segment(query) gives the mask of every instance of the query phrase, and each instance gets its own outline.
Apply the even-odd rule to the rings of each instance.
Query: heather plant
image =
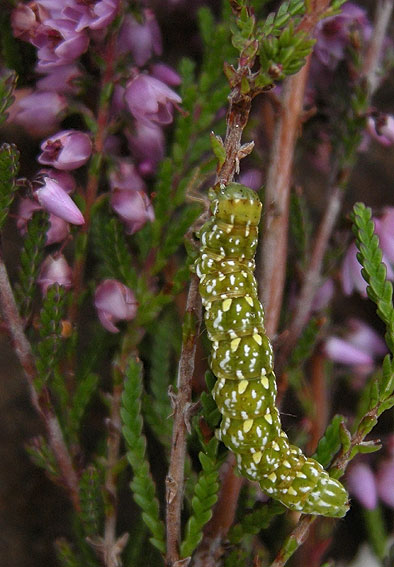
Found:
[[[367,204],[361,203],[354,180],[365,156],[379,152],[388,159],[394,145],[394,118],[379,103],[379,94],[388,89],[394,49],[389,33],[393,1],[381,0],[368,13],[365,4],[332,0],[224,0],[219,2],[42,0],[22,3],[8,2],[1,18],[0,103],[0,228],[3,236],[0,258],[0,301],[2,330],[16,353],[33,407],[42,423],[42,434],[26,440],[29,457],[63,491],[71,505],[62,518],[60,534],[55,540],[56,564],[64,567],[213,566],[361,566],[363,559],[387,567],[393,562],[394,453],[393,447],[394,365],[394,314],[391,283],[394,279],[394,204],[388,191],[365,190]],[[313,457],[313,475],[341,491],[341,504],[322,517],[320,508],[304,506],[306,497],[317,498],[297,462],[291,476],[267,474],[276,491],[246,480],[237,469],[235,455],[219,439],[226,434],[226,403],[217,403],[221,370],[211,373],[207,359],[224,337],[214,338],[208,320],[216,312],[216,329],[235,298],[243,298],[263,320],[253,279],[243,290],[225,289],[217,313],[205,296],[207,326],[213,346],[208,342],[199,294],[211,293],[206,279],[212,267],[227,263],[218,280],[236,276],[246,264],[252,278],[254,267],[248,230],[236,245],[239,257],[232,257],[227,246],[244,206],[234,198],[224,218],[218,211],[218,198],[239,187],[256,209],[263,203],[255,274],[265,315],[264,346],[273,343],[276,382],[270,388],[287,432],[273,437],[283,467],[290,465],[279,445],[288,434],[294,451]],[[230,356],[236,378],[248,359],[236,351],[247,330],[246,325],[232,329],[229,319],[222,329],[232,339]],[[245,396],[238,440],[252,428],[248,407]],[[217,238],[219,246],[211,264],[203,256],[207,240]],[[243,379],[233,389],[235,403],[248,386]],[[265,455],[254,444],[255,463]],[[251,218],[244,223],[257,230]]]

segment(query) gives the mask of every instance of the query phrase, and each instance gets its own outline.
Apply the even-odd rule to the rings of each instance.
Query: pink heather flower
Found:
[[[391,146],[394,142],[394,116],[390,115],[380,115],[382,116],[374,117],[370,116],[367,121],[367,131],[373,139],[374,139],[384,146]]]
[[[56,256],[58,257],[49,256],[46,258],[42,265],[39,277],[37,283],[40,285],[43,296],[47,293],[48,287],[57,283],[69,290],[72,286],[72,271],[63,255]]]
[[[181,83],[181,78],[179,74],[173,69],[169,66],[165,64],[161,63],[156,63],[158,64],[154,64],[150,67],[150,71],[152,76],[170,86],[179,86]]]
[[[347,337],[348,342],[354,346],[375,358],[384,356],[387,352],[387,347],[384,341],[378,333],[372,328],[361,320],[354,318],[350,318],[347,323],[349,330]]]
[[[70,194],[75,190],[76,186],[75,180],[73,176],[69,173],[65,171],[62,171],[50,168],[42,168],[37,174],[37,178],[48,177],[56,181],[66,193]]]
[[[41,136],[46,135],[58,127],[60,116],[67,106],[65,97],[55,92],[44,92],[34,92],[18,99],[15,105],[13,117],[13,121],[23,126],[27,131],[33,135]]]
[[[375,230],[379,238],[379,245],[382,250],[384,258],[387,264],[394,265],[394,207],[386,207],[380,219],[374,219],[375,226]]]
[[[61,170],[72,170],[82,166],[87,162],[90,157],[92,150],[92,144],[89,136],[85,133],[75,130],[61,131],[44,141],[41,145],[42,152],[38,159],[41,164],[50,165]]]
[[[357,258],[357,253],[358,251],[356,245],[352,242],[346,253],[342,265],[342,287],[345,294],[350,295],[355,290],[359,292],[363,297],[367,297],[366,288],[367,288],[367,284],[361,274],[361,266]]]
[[[173,104],[181,103],[182,98],[166,85],[153,77],[141,74],[127,83],[125,94],[125,99],[129,109],[133,116],[139,120],[156,122],[160,124],[168,124],[172,122],[173,118],[172,114],[173,110]]]
[[[334,294],[334,284],[332,279],[327,279],[318,289],[312,303],[312,311],[317,312],[322,310],[328,306]]]
[[[377,474],[377,485],[378,493],[380,498],[384,503],[394,509],[394,458],[391,459],[383,461],[380,463]]]
[[[46,235],[46,245],[50,245],[56,243],[64,241],[69,234],[69,224],[59,217],[53,214],[49,214],[49,221],[50,225]],[[34,213],[43,208],[35,201],[27,198],[21,200],[19,204],[17,220],[17,227],[23,237],[27,231],[27,226]]]
[[[160,55],[162,51],[162,47],[160,30],[152,11],[147,8],[144,12],[144,22],[140,23],[131,15],[126,15],[122,26],[119,33],[118,44],[118,49],[119,53],[126,53],[131,52],[133,56],[136,65],[140,67],[144,65],[150,58],[153,54]]]
[[[356,347],[346,340],[338,337],[332,336],[327,339],[324,346],[324,351],[327,357],[333,361],[341,364],[350,365],[364,365],[368,367],[369,370],[373,365],[373,359],[371,355]]]
[[[38,49],[37,53],[38,59],[37,70],[44,73],[56,67],[71,64],[83,53],[87,50],[89,43],[89,38],[85,32],[76,32],[74,23],[69,19],[55,19],[47,20],[44,25],[36,35],[32,42]]]
[[[126,135],[130,149],[134,157],[138,162],[138,169],[141,175],[151,175],[156,171],[158,163],[160,162],[164,155],[165,140],[163,131],[157,124],[139,121],[137,120],[133,134],[126,131]]]
[[[83,74],[76,64],[71,64],[69,65],[60,66],[53,69],[46,75],[42,78],[38,80],[36,85],[38,90],[43,91],[53,91],[65,94],[73,94],[79,91],[77,81]]]
[[[321,20],[317,26],[317,40],[314,51],[315,56],[318,58],[319,62],[331,70],[335,69],[339,61],[345,57],[345,49],[349,43],[350,33],[353,29],[359,30],[366,41],[371,33],[371,25],[367,17],[365,10],[351,2],[346,2],[341,9],[341,13],[335,16]]]
[[[83,2],[79,0],[68,0],[62,12],[62,16],[74,22],[75,26],[75,31],[79,32],[87,28],[94,30],[101,30],[107,27],[112,22],[116,15],[119,7],[119,0],[103,0]]]
[[[109,176],[111,189],[112,191],[119,190],[134,190],[145,191],[145,184],[139,175],[134,164],[125,159],[118,160],[116,169],[110,172]]]
[[[349,471],[347,477],[347,485],[350,493],[357,498],[364,508],[371,510],[375,508],[377,504],[377,489],[374,472],[372,470],[368,465],[360,462],[352,466]]]
[[[115,190],[111,196],[111,206],[119,216],[126,226],[126,232],[129,234],[133,234],[141,229],[147,221],[153,222],[154,218],[154,211],[151,202],[145,192],[137,190],[130,190],[122,189],[120,190]]]
[[[42,25],[42,22],[48,18],[48,11],[43,7],[41,1],[40,3],[33,1],[26,4],[19,3],[13,11],[11,15],[11,25],[14,37],[18,38],[24,41],[31,42]]]
[[[137,303],[133,291],[117,280],[111,279],[106,279],[96,288],[94,303],[101,323],[109,332],[116,333],[120,331],[115,325],[116,322],[123,320],[129,321],[135,318],[137,311]]]
[[[36,190],[34,194],[41,206],[47,211],[72,224],[79,225],[84,224],[84,219],[82,214],[71,198],[54,179],[45,176],[44,181],[44,185]]]
[[[257,191],[262,187],[263,181],[263,176],[261,170],[254,168],[250,168],[252,169],[247,170],[240,175],[239,179],[239,183],[243,184]]]

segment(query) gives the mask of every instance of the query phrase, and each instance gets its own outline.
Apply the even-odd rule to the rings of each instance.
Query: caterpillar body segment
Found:
[[[279,413],[275,405],[276,393],[272,348],[264,328],[264,313],[257,294],[257,285],[254,275],[254,258],[258,240],[258,228],[262,206],[257,194],[251,189],[236,183],[232,183],[211,196],[211,219],[200,229],[201,250],[195,264],[196,273],[200,279],[200,291],[205,311],[205,324],[212,347],[210,366],[217,379],[212,394],[223,417],[218,434],[225,445],[236,454],[238,467],[243,476],[260,483],[262,490],[291,509],[310,514],[318,514],[331,517],[343,517],[349,508],[347,492],[339,481],[332,479],[318,462],[305,456],[298,447],[291,445],[281,426]]]

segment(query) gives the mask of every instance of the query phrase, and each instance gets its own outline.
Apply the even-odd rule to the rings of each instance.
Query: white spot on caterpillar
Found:
[[[274,441],[272,443],[272,448],[276,451],[280,451],[280,448],[278,444]]]
[[[241,338],[238,337],[238,338],[233,339],[230,344],[230,347],[232,352],[236,352],[236,351],[238,348],[241,341]]]
[[[246,433],[248,433],[251,429],[253,425],[253,419],[246,419],[243,423],[243,431]]]
[[[245,295],[245,299],[249,305],[253,307],[254,303],[253,298],[249,295]]]
[[[268,474],[268,479],[272,481],[272,482],[276,482],[277,478],[277,476],[273,471],[269,476]]]
[[[248,382],[247,380],[243,380],[239,382],[238,386],[238,390],[239,394],[243,394],[246,390],[248,386]]]
[[[286,468],[292,468],[291,463],[290,465],[289,461],[285,460],[284,459],[283,464]]]
[[[296,477],[304,479],[308,478],[307,477],[305,474],[300,471],[297,471],[296,473]]]

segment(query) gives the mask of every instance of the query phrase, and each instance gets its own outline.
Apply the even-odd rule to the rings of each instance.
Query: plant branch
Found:
[[[199,280],[193,273],[188,294],[183,332],[182,348],[178,372],[178,391],[174,401],[174,412],[173,431],[171,447],[170,464],[166,480],[166,510],[167,544],[166,564],[171,567],[180,559],[179,548],[181,533],[181,515],[184,487],[184,471],[188,425],[187,411],[191,406],[192,383],[197,338],[199,334],[202,308],[198,290]]]
[[[306,81],[309,67],[308,62],[296,75],[288,78],[285,83],[282,102],[281,113],[275,131],[265,191],[265,214],[263,218],[263,242],[260,250],[259,275],[260,287],[260,298],[266,309],[265,322],[267,333],[270,337],[274,336],[277,329],[281,308],[286,269],[287,253],[287,243],[289,208],[291,175],[295,145],[299,130]]]
[[[19,315],[3,259],[0,256],[0,304],[4,323],[7,327],[17,356],[22,367],[29,386],[32,404],[42,419],[47,431],[50,446],[54,454],[62,476],[62,480],[67,488],[75,510],[80,511],[78,478],[64,440],[62,431],[51,402],[49,392],[46,387],[41,388],[39,397],[34,386],[37,376],[35,363],[30,344],[25,335],[22,321]]]
[[[105,59],[106,65],[101,84],[100,101],[97,119],[97,129],[93,141],[94,152],[90,162],[86,192],[85,202],[86,204],[84,212],[85,224],[82,226],[80,236],[80,245],[75,260],[73,278],[73,299],[69,311],[69,318],[71,322],[74,322],[77,316],[81,291],[82,292],[85,265],[87,252],[88,238],[91,222],[91,218],[92,208],[95,202],[98,192],[102,162],[104,153],[104,143],[105,143],[111,100],[110,93],[112,89],[113,82],[116,40],[116,33],[113,32],[106,45]]]

